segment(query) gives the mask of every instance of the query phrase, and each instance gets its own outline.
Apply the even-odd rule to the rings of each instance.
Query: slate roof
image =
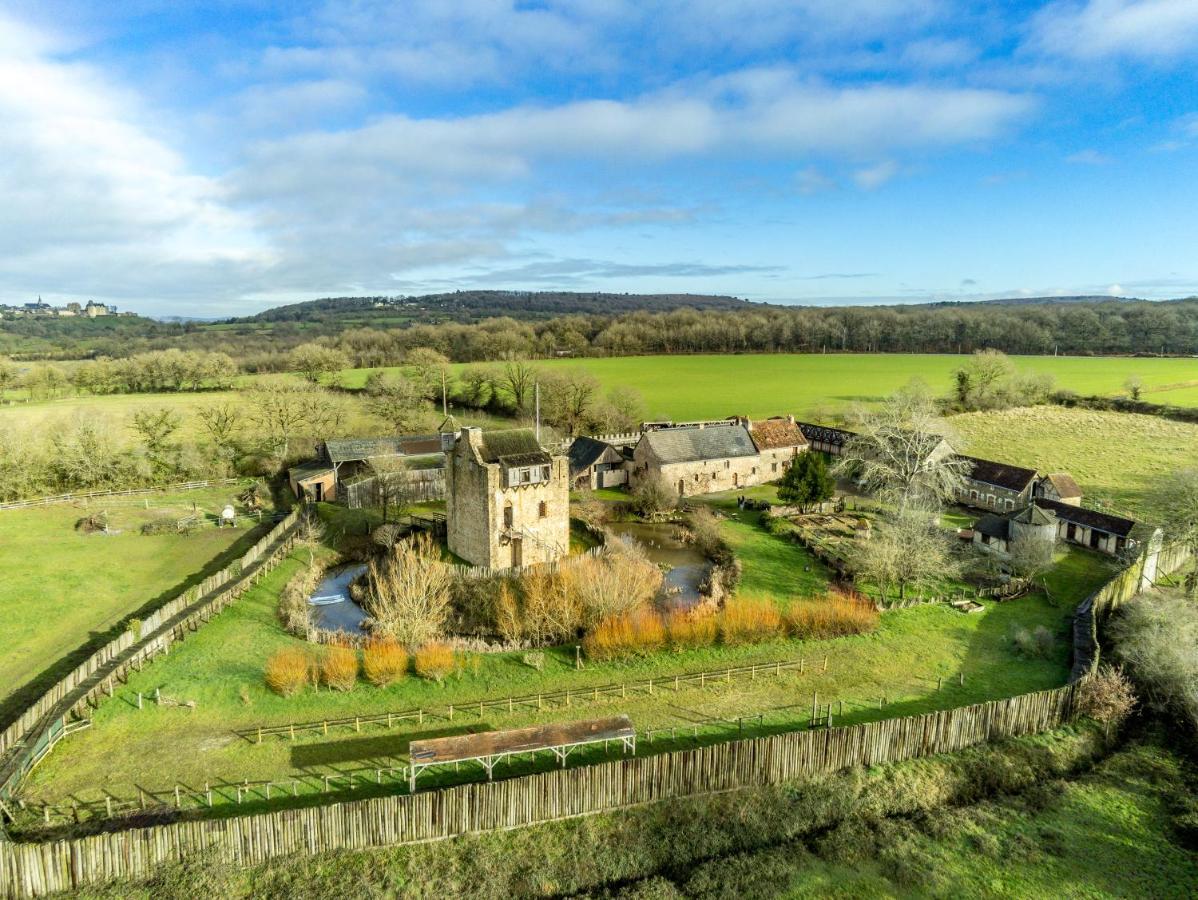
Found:
[[[609,449],[619,454],[618,450],[608,443],[584,436],[576,438],[572,443],[568,452],[570,470],[572,475],[578,474],[600,460]]]
[[[966,475],[969,479],[1016,492],[1022,492],[1036,477],[1036,471],[1003,463],[966,456],[958,454],[958,458],[970,463],[970,468]]]
[[[399,437],[389,438],[364,438],[325,440],[326,454],[332,463],[364,460],[375,457],[404,455],[405,451]]]
[[[1055,527],[1057,523],[1057,518],[1052,510],[1045,509],[1034,505],[1030,505],[1007,517],[1012,521],[1035,526],[1050,526]]]
[[[1080,487],[1070,474],[1066,473],[1051,473],[1045,476],[1045,477],[1052,485],[1058,496],[1062,499],[1083,497],[1083,493]]]
[[[774,417],[769,419],[751,422],[750,438],[759,450],[775,449],[808,446],[808,441],[799,426],[791,420],[784,418]]]
[[[532,430],[528,429],[512,429],[498,431],[484,432],[481,457],[488,463],[499,463],[507,467],[520,467],[551,463],[551,457],[541,446]]]
[[[756,456],[758,452],[746,428],[735,424],[698,427],[687,426],[645,432],[642,439],[662,464],[668,464],[751,456]]]
[[[1071,522],[1089,528],[1122,537],[1127,537],[1136,523],[1129,519],[1079,507],[1044,498],[1036,498],[1035,504],[1044,509],[1052,511],[1060,521]]]
[[[986,515],[977,521],[973,527],[976,532],[996,538],[1007,539],[1009,527],[1009,521],[1004,517],[993,515]]]
[[[332,463],[359,461],[380,457],[431,454],[442,452],[440,434],[422,434],[418,435],[403,435],[396,437],[337,439],[324,441],[327,456]]]
[[[819,442],[836,446],[842,446],[857,435],[853,432],[829,426],[803,422],[796,423],[804,437],[810,442]]]
[[[330,466],[322,462],[310,462],[299,464],[290,468],[288,471],[289,478],[299,482],[315,477],[331,473],[333,471]]]

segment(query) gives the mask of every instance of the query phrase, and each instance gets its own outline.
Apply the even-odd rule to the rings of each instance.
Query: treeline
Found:
[[[177,348],[226,353],[248,371],[282,371],[293,349],[312,341],[342,352],[358,367],[399,365],[413,348],[430,348],[457,362],[489,361],[511,357],[598,356],[699,353],[848,352],[961,353],[990,348],[1013,354],[1124,355],[1198,355],[1198,299],[1158,302],[1139,301],[940,304],[915,306],[814,308],[749,304],[734,299],[669,295],[659,302],[692,304],[679,309],[644,310],[646,298],[628,294],[625,301],[636,310],[623,313],[619,295],[534,294],[479,292],[448,295],[455,303],[437,305],[432,298],[409,298],[376,310],[386,297],[314,301],[231,322],[173,325],[130,319],[128,330],[68,338],[58,355],[120,358],[154,350]],[[6,351],[25,359],[51,355],[53,337],[47,333],[30,352]],[[0,352],[5,352],[3,331],[13,323],[0,325]]]
[[[83,362],[68,369],[53,363],[37,363],[23,370],[0,357],[0,394],[9,389],[26,391],[30,399],[52,399],[72,390],[93,395],[195,391],[231,387],[240,368],[229,355],[219,352],[168,349],[140,354],[124,358],[103,358]]]

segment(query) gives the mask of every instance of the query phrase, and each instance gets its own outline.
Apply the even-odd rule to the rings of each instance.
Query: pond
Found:
[[[615,534],[635,541],[643,546],[650,561],[668,568],[658,603],[665,607],[691,607],[702,599],[700,588],[708,573],[710,566],[709,560],[691,545],[683,542],[681,538],[683,531],[679,526],[668,523],[633,523],[617,523],[608,527]]]
[[[315,627],[330,631],[341,631],[351,634],[364,634],[368,632],[363,624],[368,615],[350,596],[350,585],[367,570],[367,566],[361,562],[337,567],[329,571],[316,587],[308,602],[312,610],[312,619]]]

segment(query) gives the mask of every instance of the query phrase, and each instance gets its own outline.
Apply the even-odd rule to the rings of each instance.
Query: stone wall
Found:
[[[644,444],[639,444],[635,450],[631,481],[634,485],[637,480],[651,474],[659,474],[671,488],[684,497],[724,491],[733,491],[780,479],[794,455],[794,448],[781,448],[750,456],[677,463],[661,464],[647,449]]]
[[[447,456],[446,481],[447,538],[450,550],[472,564],[497,569],[550,562],[567,553],[569,548],[569,463],[564,456],[552,456],[550,480],[544,482],[505,487],[501,465],[484,462],[478,452],[482,439],[481,432],[466,429],[458,440],[452,453]],[[511,508],[511,526],[505,525],[505,510]]]

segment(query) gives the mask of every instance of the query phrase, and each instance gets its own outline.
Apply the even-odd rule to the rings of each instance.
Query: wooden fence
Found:
[[[121,490],[105,490],[69,493],[45,497],[19,500],[0,503],[0,510],[20,509],[101,497],[141,495],[145,494],[179,492],[232,484],[248,483],[254,479],[240,478],[194,481],[174,484],[160,487],[149,487]]]
[[[444,500],[446,496],[445,467],[437,467],[426,469],[414,469],[390,474],[388,478],[401,486],[395,488],[393,493],[397,495],[402,494],[405,502],[427,502]],[[346,504],[351,509],[382,506],[382,499],[378,489],[377,477],[369,476],[344,485]]]
[[[276,562],[289,547],[301,510],[297,507],[240,558],[143,618],[136,631],[129,629],[99,649],[32,704],[0,734],[0,800],[10,796],[21,779],[43,752],[43,748],[66,724],[67,718],[103,693],[112,694],[114,680],[122,679],[131,668],[140,668],[145,661],[160,653],[169,652],[171,644],[227,606]]]
[[[1146,542],[1140,553],[1132,563],[1120,571],[1088,597],[1076,608],[1073,618],[1073,664],[1071,677],[1074,681],[1096,668],[1100,660],[1099,628],[1111,612],[1159,579],[1182,569],[1191,559],[1191,550],[1183,541],[1162,545],[1159,534]]]
[[[38,844],[0,843],[0,893],[7,898],[33,897],[121,878],[142,878],[164,866],[203,853],[230,865],[251,865],[293,854],[360,849],[444,838],[475,832],[516,827],[636,805],[787,781],[851,767],[882,764],[960,750],[986,741],[1041,732],[1058,726],[1072,718],[1074,685],[925,715],[891,719],[848,727],[798,732],[712,745],[695,749],[406,795],[383,797],[220,820],[202,819]]]

